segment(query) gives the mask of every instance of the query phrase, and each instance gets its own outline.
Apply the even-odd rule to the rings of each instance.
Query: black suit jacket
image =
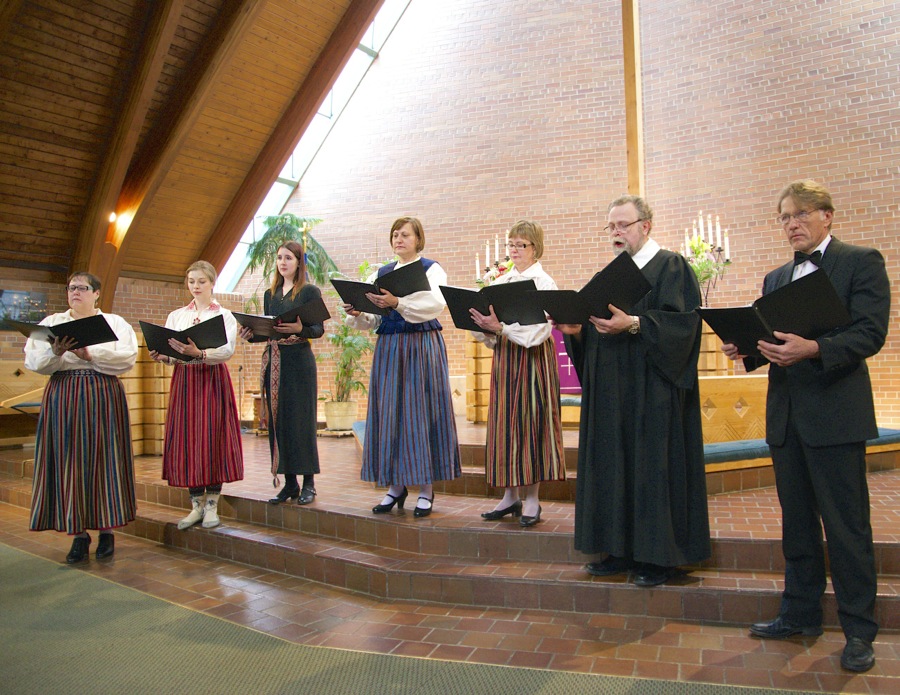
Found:
[[[862,441],[878,436],[870,378],[865,360],[880,351],[886,339],[890,308],[890,288],[883,257],[877,250],[843,243],[833,236],[826,249],[819,272],[826,272],[851,316],[851,324],[817,338],[821,356],[786,368],[770,364],[766,419],[766,442],[777,447],[784,443],[788,414],[793,409],[794,422],[803,441],[810,446],[827,446]],[[763,295],[791,282],[794,266],[793,261],[767,274],[763,286]],[[743,362],[749,372],[767,362],[762,358],[747,357]]]

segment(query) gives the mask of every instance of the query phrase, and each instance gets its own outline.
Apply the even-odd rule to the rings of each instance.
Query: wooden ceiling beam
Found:
[[[623,43],[624,51],[624,76],[626,123],[626,145],[628,193],[634,195],[644,195],[644,169],[641,59],[640,23],[639,0],[622,0]]]
[[[219,223],[208,239],[199,257],[208,261],[221,271],[274,182],[298,144],[328,92],[356,49],[385,0],[354,0],[343,17],[274,130],[272,135],[255,161]]]
[[[110,260],[108,271],[111,279],[120,276],[131,242],[146,237],[152,232],[143,228],[141,223],[155,195],[202,112],[203,107],[241,43],[253,26],[266,0],[244,0],[226,4],[211,34],[204,42],[204,47],[192,62],[193,66],[173,94],[181,95],[166,106],[165,115],[145,140],[146,145],[136,156],[121,188],[116,205],[117,214],[122,213],[132,216],[129,230],[120,240],[116,254]]]
[[[109,223],[110,212],[117,210],[117,200],[132,158],[170,47],[184,7],[184,0],[161,0],[153,5],[136,64],[127,83],[127,89],[118,120],[110,139],[108,148],[102,161],[87,204],[77,238],[71,269],[87,269],[100,277],[105,290],[102,294],[101,309],[110,310],[113,302],[117,277],[110,272],[119,244],[120,229],[127,229],[128,217],[120,217],[116,223]]]
[[[8,30],[19,10],[22,4],[23,0],[6,0],[0,6],[0,40],[4,40]]]

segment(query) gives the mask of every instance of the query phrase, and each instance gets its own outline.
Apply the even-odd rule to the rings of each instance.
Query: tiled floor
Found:
[[[411,656],[618,675],[828,692],[900,693],[900,633],[882,631],[876,643],[877,666],[867,674],[853,676],[841,670],[838,661],[844,641],[839,631],[829,630],[820,638],[772,642],[749,638],[744,625],[711,625],[649,617],[626,617],[602,613],[553,612],[377,600],[292,576],[202,556],[118,533],[116,558],[104,563],[93,560],[79,569],[170,601],[299,643]],[[358,453],[353,439],[320,439],[322,473],[317,479],[318,505],[336,510],[366,510],[379,500],[381,492],[358,480]],[[780,534],[777,500],[770,489],[710,498],[710,516],[714,537],[748,536],[777,538]],[[0,503],[0,542],[60,562],[71,541],[62,534],[27,532],[27,509]],[[890,542],[900,534],[900,473],[870,475],[875,537]],[[272,492],[265,441],[245,436],[246,477],[242,483],[226,486],[226,494],[265,500]],[[397,519],[397,524],[424,523],[466,527],[481,525],[478,513],[491,507],[491,501],[446,495],[436,499],[434,515],[425,520]],[[544,505],[545,528],[572,531],[572,504],[551,501]],[[139,478],[158,480],[159,458],[143,457],[138,461]]]

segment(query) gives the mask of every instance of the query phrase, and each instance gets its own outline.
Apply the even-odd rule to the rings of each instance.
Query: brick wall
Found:
[[[597,234],[604,223],[606,203],[626,188],[620,2],[604,1],[445,0],[441,3],[413,2],[286,209],[325,218],[315,233],[349,275],[362,259],[379,260],[389,255],[388,230],[394,217],[411,214],[423,219],[427,236],[426,255],[441,261],[453,285],[472,285],[476,252],[484,257],[484,241],[504,232],[517,217],[532,216],[544,223],[547,239],[544,266],[561,287],[577,288],[612,258],[606,241]],[[655,238],[666,247],[678,249],[686,227],[699,210],[720,216],[722,228],[729,228],[734,265],[709,302],[719,306],[749,303],[758,293],[764,271],[789,259],[789,249],[774,221],[774,198],[782,186],[794,178],[816,177],[832,189],[837,207],[835,233],[846,241],[877,246],[886,254],[890,276],[897,276],[898,132],[898,23],[886,3],[683,1],[642,2],[646,193],[656,212]],[[881,424],[900,426],[898,340],[892,336],[882,353],[871,361]],[[464,374],[463,335],[443,316],[452,374]]]

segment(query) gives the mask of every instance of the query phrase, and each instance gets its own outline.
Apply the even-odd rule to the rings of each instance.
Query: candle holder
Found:
[[[503,261],[495,260],[492,265],[484,268],[481,277],[476,279],[476,285],[480,288],[488,286],[498,278],[508,272],[514,266],[509,256],[506,256]]]

